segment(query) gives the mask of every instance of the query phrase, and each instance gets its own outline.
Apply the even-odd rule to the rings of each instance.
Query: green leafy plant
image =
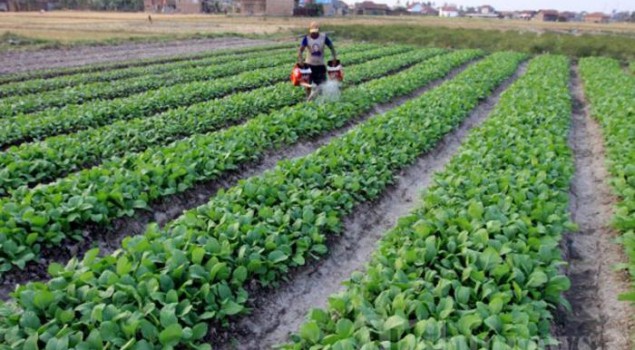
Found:
[[[170,109],[207,101],[233,93],[265,86],[288,79],[290,65],[294,58],[287,53],[272,57],[271,60],[255,59],[264,62],[255,65],[268,68],[244,71],[246,67],[253,67],[254,60],[247,60],[247,65],[243,62],[229,63],[234,67],[212,68],[219,74],[224,75],[229,70],[235,75],[209,81],[199,81],[164,87],[113,100],[98,100],[78,105],[67,105],[63,108],[46,110],[36,114],[20,115],[0,119],[0,145],[6,146],[46,137],[105,125],[118,120],[126,120],[154,115]],[[396,52],[404,52],[412,49],[403,46],[392,48]],[[385,54],[386,50],[382,48],[372,52],[378,57]]]
[[[153,117],[124,120],[99,128],[86,130],[74,134],[51,137],[41,142],[24,144],[11,148],[9,152],[0,154],[0,194],[6,194],[12,189],[51,180],[80,169],[89,164],[94,166],[111,157],[133,152],[139,152],[151,146],[165,144],[195,134],[210,132],[280,108],[298,103],[305,99],[303,90],[293,86],[286,81],[272,86],[260,88],[251,91],[233,94],[227,97],[171,110]],[[386,56],[374,59],[377,55],[377,51],[348,55],[345,49],[342,56],[348,63],[346,85],[351,83],[356,84],[417,63],[426,58],[441,54],[444,50],[432,49],[406,53],[392,49],[386,49]]]
[[[229,62],[233,60],[248,57],[262,51],[276,52],[280,50],[288,50],[293,47],[288,44],[277,44],[230,50],[223,50],[214,52],[181,57],[178,61],[170,62],[159,61],[158,63],[146,62],[149,64],[139,67],[132,67],[86,73],[81,73],[51,78],[42,78],[7,84],[2,85],[0,92],[0,98],[30,94],[43,92],[98,82],[107,82],[152,74],[161,74],[172,70],[189,68],[215,64],[221,64]]]
[[[431,147],[465,118],[473,108],[507,77],[511,76],[524,55],[499,52],[469,68],[447,83],[389,112],[368,121],[308,156],[283,163],[262,175],[242,181],[235,187],[217,194],[208,204],[189,211],[162,229],[152,226],[143,235],[127,238],[118,252],[99,258],[97,250],[89,251],[81,262],[74,259],[65,266],[51,265],[52,279],[45,283],[31,283],[16,290],[11,301],[0,308],[0,349],[25,346],[65,346],[86,349],[108,347],[142,349],[188,348],[210,349],[203,341],[208,322],[226,323],[232,316],[248,312],[245,305],[248,296],[243,286],[252,281],[259,285],[268,285],[282,279],[290,267],[304,265],[308,259],[325,254],[325,235],[340,232],[342,218],[358,203],[373,200],[390,184],[397,171]],[[439,70],[439,66],[422,64],[393,77],[387,77],[357,87],[366,92],[362,99],[385,96],[390,99],[399,94],[390,88],[411,91]],[[475,57],[479,52],[458,52],[438,60],[439,65],[460,57]],[[392,317],[385,324],[385,329],[398,331],[408,323]],[[308,339],[319,340],[321,336],[314,325],[307,325],[302,332]],[[342,334],[348,334],[354,326],[341,321],[337,327]],[[468,328],[475,326],[474,319],[468,318],[461,323]],[[306,123],[317,123],[320,119],[311,119]]]
[[[248,54],[225,63],[196,67],[176,69],[154,76],[148,75],[118,80],[114,82],[98,82],[80,85],[52,91],[9,97],[0,100],[0,116],[7,117],[31,113],[55,107],[61,107],[72,104],[79,105],[95,99],[106,100],[129,96],[134,94],[165,87],[192,82],[208,80],[235,75],[249,70],[277,66],[282,61],[291,62],[289,50],[278,50],[273,52],[268,61]]]
[[[476,348],[499,349],[534,349],[554,343],[549,335],[553,308],[560,303],[567,304],[560,293],[569,288],[569,280],[558,271],[561,264],[559,241],[564,231],[574,228],[568,218],[568,189],[573,170],[573,161],[567,142],[571,105],[568,87],[569,60],[561,56],[540,56],[531,62],[526,73],[505,92],[487,121],[471,133],[444,171],[437,174],[433,184],[423,195],[423,205],[411,215],[401,218],[397,226],[383,237],[364,273],[355,272],[346,284],[346,291],[329,297],[328,309],[315,309],[284,349],[463,349]]]
[[[201,59],[216,56],[224,55],[228,53],[238,54],[244,52],[265,50],[296,46],[286,43],[251,47],[227,50],[219,50],[195,53],[193,54],[181,54],[174,56],[160,57],[122,61],[83,65],[78,67],[64,67],[16,73],[4,75],[0,77],[0,84],[4,84],[4,86],[10,86],[7,84],[18,83],[24,81],[40,79],[53,79],[69,75],[73,75],[90,74],[90,73],[120,70],[142,66],[157,64],[168,64],[183,61]]]
[[[407,94],[435,79],[441,77],[452,69],[480,55],[480,51],[468,50],[433,58],[398,74],[369,82],[344,91],[339,102],[327,104],[305,103],[251,119],[244,124],[206,135],[196,135],[164,147],[152,147],[141,153],[113,159],[97,167],[79,172],[50,184],[29,189],[23,187],[13,192],[11,196],[0,201],[4,209],[0,214],[0,272],[12,269],[11,264],[20,267],[37,256],[42,244],[49,246],[58,245],[65,238],[81,239],[80,226],[88,223],[107,224],[116,218],[133,215],[135,210],[147,208],[147,202],[183,191],[202,181],[218,178],[222,174],[260,156],[266,151],[297,142],[301,138],[311,137],[342,126],[348,121],[369,111],[378,103],[387,102],[398,96]],[[429,54],[421,52],[422,57]]]

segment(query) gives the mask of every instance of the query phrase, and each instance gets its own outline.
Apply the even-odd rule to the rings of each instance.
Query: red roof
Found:
[[[458,12],[458,8],[455,6],[445,6],[441,8],[442,11],[449,12]]]

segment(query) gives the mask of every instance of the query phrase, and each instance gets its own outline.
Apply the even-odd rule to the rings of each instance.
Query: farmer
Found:
[[[336,60],[336,53],[333,44],[326,34],[320,33],[319,24],[316,22],[311,22],[309,29],[309,34],[302,39],[298,54],[298,63],[301,64],[305,63],[310,67],[311,71],[310,82],[312,87],[306,86],[307,100],[312,100],[317,94],[316,87],[323,83],[326,79],[326,73],[327,71],[324,59],[325,46],[328,46],[331,52],[332,59]],[[305,61],[303,59],[304,51],[307,47],[309,52]]]

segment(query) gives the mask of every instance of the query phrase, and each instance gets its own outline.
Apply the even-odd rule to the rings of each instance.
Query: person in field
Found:
[[[311,22],[309,29],[309,35],[304,36],[301,43],[298,54],[298,63],[308,65],[311,70],[311,74],[310,79],[311,87],[306,87],[306,91],[308,100],[312,100],[316,96],[319,85],[326,81],[326,77],[327,71],[324,58],[325,47],[330,48],[332,59],[337,61],[336,51],[330,39],[324,33],[320,33],[319,23],[315,22]],[[306,59],[303,58],[304,52],[308,47],[308,53]]]

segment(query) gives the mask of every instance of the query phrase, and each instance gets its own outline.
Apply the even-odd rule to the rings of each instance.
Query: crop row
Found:
[[[247,180],[215,197],[207,204],[187,213],[163,229],[151,226],[145,234],[126,239],[121,250],[110,256],[99,259],[97,250],[90,251],[81,262],[73,261],[66,266],[50,265],[52,280],[47,283],[34,283],[20,287],[14,293],[14,304],[7,304],[0,311],[0,334],[4,334],[5,348],[61,343],[80,349],[95,349],[104,346],[133,349],[210,348],[203,340],[208,333],[208,322],[225,323],[231,316],[244,312],[248,293],[243,289],[251,280],[265,286],[282,278],[290,267],[304,265],[306,260],[326,253],[325,236],[340,231],[342,218],[357,203],[375,199],[391,181],[395,172],[431,147],[466,116],[473,107],[505,78],[511,75],[522,57],[517,54],[494,54],[458,76],[452,81],[386,114],[373,119],[307,157],[281,163],[273,170]],[[427,77],[429,69],[418,66],[411,70],[382,80],[390,90],[395,83],[414,85],[420,71]],[[377,81],[374,88],[384,85]]]
[[[0,116],[5,117],[31,113],[54,107],[61,107],[71,104],[82,104],[95,99],[105,100],[123,97],[150,90],[198,81],[202,81],[231,76],[242,72],[294,63],[295,57],[289,49],[282,49],[269,52],[266,59],[254,54],[237,55],[221,64],[214,64],[176,69],[170,69],[164,73],[156,75],[150,74],[143,76],[113,81],[92,83],[64,89],[7,98],[0,100]],[[356,47],[354,52],[366,51]],[[406,51],[411,49],[401,46],[401,50]],[[344,47],[344,51],[350,53],[349,47]]]
[[[288,64],[294,60],[288,49],[275,53],[266,60],[259,57],[247,59],[238,57],[234,60],[218,65],[172,70],[166,73],[155,76],[151,75],[120,80],[112,82],[101,82],[77,86],[70,88],[21,96],[8,97],[0,101],[0,118],[4,118],[19,115],[23,115],[55,107],[61,107],[71,104],[79,105],[95,99],[106,100],[133,95],[133,94],[179,84],[183,84],[198,81],[210,80],[234,75],[250,70],[273,67]]]
[[[246,162],[256,159],[266,151],[296,142],[299,138],[314,136],[341,126],[348,121],[370,110],[377,103],[387,102],[394,97],[406,94],[434,79],[441,77],[453,68],[479,55],[479,51],[469,50],[433,58],[402,73],[367,83],[344,91],[340,101],[328,104],[304,103],[254,118],[243,124],[214,133],[194,136],[163,147],[152,147],[141,153],[110,160],[100,166],[78,172],[50,184],[37,186],[33,189],[21,188],[0,202],[3,209],[0,213],[0,273],[10,269],[12,263],[20,267],[37,256],[41,244],[57,245],[65,238],[80,237],[78,226],[89,223],[104,225],[119,217],[133,214],[136,209],[146,208],[148,202],[186,190],[199,182],[214,179]]]
[[[220,79],[180,84],[133,95],[128,97],[103,101],[98,100],[79,105],[68,105],[59,109],[53,109],[30,115],[23,115],[0,119],[0,146],[8,146],[55,135],[89,128],[102,126],[118,120],[126,120],[143,117],[147,117],[173,108],[195,104],[224,96],[233,93],[265,86],[288,79],[289,71],[288,58],[280,57],[277,67],[259,69]],[[357,62],[361,59],[365,60],[384,56],[393,53],[403,52],[403,47],[390,47],[347,55],[345,49],[343,54],[349,64]]]
[[[622,233],[621,239],[630,260],[630,272],[635,282],[635,125],[634,121],[635,111],[635,77],[625,74],[618,61],[606,58],[585,58],[580,60],[579,68],[584,85],[585,96],[590,103],[592,116],[598,120],[602,128],[609,171],[612,177],[611,184],[619,199],[616,210],[614,223],[616,228]],[[635,290],[627,295],[622,296],[625,300],[635,301]]]
[[[7,84],[34,79],[48,79],[68,75],[89,73],[92,72],[102,72],[111,70],[124,69],[130,67],[144,66],[154,64],[159,64],[206,58],[214,56],[224,55],[228,52],[240,53],[253,50],[257,50],[262,46],[254,46],[228,50],[218,50],[194,53],[192,54],[182,54],[171,56],[129,60],[85,65],[74,67],[66,67],[32,71],[11,74],[0,77],[0,84]],[[266,50],[270,47],[277,47],[277,45],[261,47]],[[280,44],[280,47],[288,46],[288,44]]]
[[[304,90],[283,82],[276,85],[236,94],[220,99],[171,110],[153,117],[122,121],[96,129],[90,129],[73,134],[48,138],[41,142],[21,144],[0,155],[0,194],[4,194],[20,186],[46,182],[90,165],[100,164],[104,160],[113,156],[131,152],[139,152],[150,146],[165,144],[194,134],[205,133],[246,120],[261,113],[266,113],[301,102],[304,97]],[[411,65],[444,52],[439,49],[426,49],[391,55],[369,61],[359,65],[348,66],[347,71],[346,84],[356,84]]]
[[[293,62],[293,56],[286,50],[282,50],[264,60],[260,57],[246,59],[239,57],[235,60],[217,65],[174,70],[156,76],[151,75],[120,80],[112,82],[99,82],[58,90],[21,96],[14,96],[0,100],[0,117],[4,118],[32,113],[54,107],[61,107],[71,104],[80,105],[94,99],[106,100],[123,97],[146,91],[185,83],[208,80],[235,75],[246,71],[264,68],[274,67]]]
[[[264,46],[218,51],[211,55],[198,55],[193,58],[182,61],[167,62],[151,64],[137,67],[70,75],[47,79],[35,79],[26,81],[3,85],[0,91],[0,97],[4,97],[29,94],[54,90],[97,82],[111,81],[154,74],[156,75],[176,69],[180,69],[196,67],[207,65],[220,64],[231,61],[235,58],[240,59],[251,57],[258,55],[262,55],[261,51],[267,51],[267,54],[281,50],[288,50],[292,47],[288,44],[277,44]]]
[[[445,170],[435,176],[434,183],[423,196],[423,206],[408,216],[400,219],[397,226],[385,235],[364,272],[353,272],[345,291],[329,298],[328,309],[313,309],[286,349],[537,349],[550,343],[551,310],[563,300],[561,294],[570,283],[559,271],[561,264],[559,242],[562,234],[570,225],[567,206],[569,181],[573,171],[572,157],[567,142],[571,105],[568,89],[568,60],[558,56],[541,56],[530,63],[526,74],[506,91],[487,121],[471,133]]]

